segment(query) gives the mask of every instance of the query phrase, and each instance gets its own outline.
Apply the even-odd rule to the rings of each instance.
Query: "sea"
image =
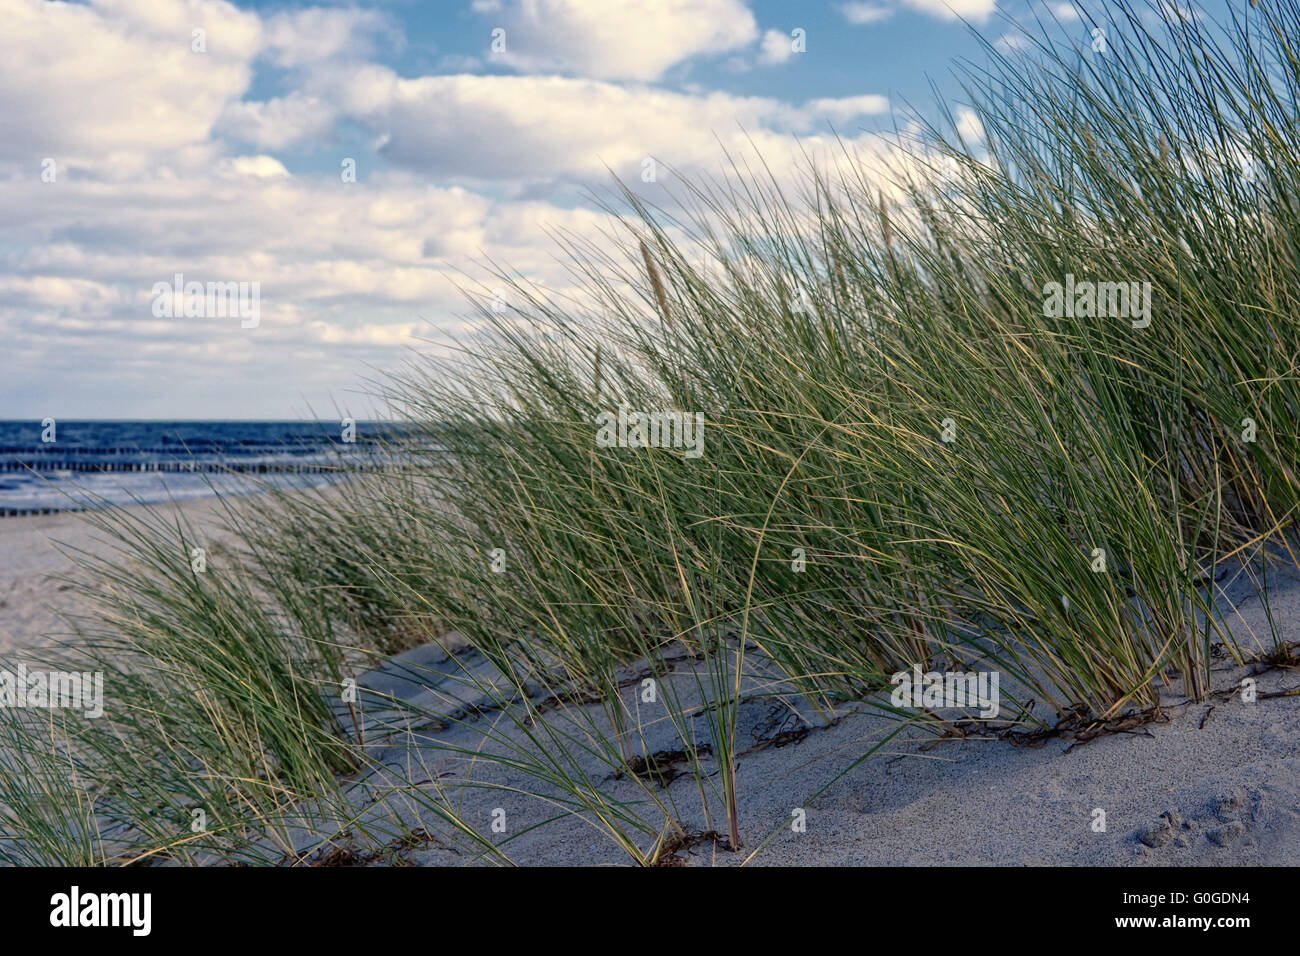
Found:
[[[400,428],[386,423],[357,422],[350,432],[338,421],[143,421],[63,420],[0,421],[0,518],[139,503],[149,504],[211,496],[252,494],[272,488],[298,488],[325,485],[389,466],[393,459],[392,450],[401,437]]]

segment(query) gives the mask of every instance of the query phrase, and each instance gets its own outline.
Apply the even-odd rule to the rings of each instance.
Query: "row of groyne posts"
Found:
[[[390,470],[387,464],[372,462],[215,462],[193,461],[112,462],[73,459],[38,461],[0,461],[0,472],[125,472],[196,473],[213,472],[263,474],[286,473],[318,473]]]
[[[35,453],[30,447],[18,449],[0,446],[0,455],[22,455],[18,457],[0,459],[0,473],[114,473],[229,473],[255,475],[292,474],[337,474],[370,473],[394,470],[400,464],[394,455],[345,444],[330,460],[315,457],[308,461],[279,460],[199,459],[163,458],[145,461],[138,460],[141,454],[176,454],[176,449],[156,449],[93,447],[81,447],[64,452],[41,449]],[[54,508],[0,508],[0,517],[15,517],[85,510],[74,505]]]

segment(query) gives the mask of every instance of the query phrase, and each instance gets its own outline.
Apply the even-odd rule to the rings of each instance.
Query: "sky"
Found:
[[[933,85],[960,104],[953,60],[984,57],[973,28],[994,42],[1013,43],[1013,22],[1047,16],[1085,41],[1086,25],[1069,5],[1031,0],[875,0],[830,3],[745,0],[404,0],[382,4],[272,3],[213,0],[0,0],[0,398],[0,418],[282,419],[367,411],[369,384],[420,354],[445,355],[477,325],[460,289],[489,279],[484,263],[492,259],[560,292],[573,280],[557,257],[553,232],[596,238],[608,223],[589,196],[622,177],[654,201],[678,179],[722,169],[725,151],[757,150],[779,170],[793,167],[800,149],[830,148],[835,133],[854,150],[881,151],[910,108],[933,114]],[[180,274],[183,283],[246,283],[248,313],[187,309],[185,296],[170,292]],[[655,180],[642,182],[647,158],[655,160]]]

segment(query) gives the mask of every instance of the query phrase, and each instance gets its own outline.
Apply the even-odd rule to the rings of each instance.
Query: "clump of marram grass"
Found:
[[[245,550],[212,549],[212,528],[201,528],[151,509],[90,511],[86,516],[116,548],[111,558],[80,554],[81,571],[66,581],[84,600],[84,610],[68,619],[79,640],[65,644],[44,662],[48,670],[101,671],[104,690],[103,715],[95,719],[39,719],[22,710],[0,710],[0,859],[12,862],[102,865],[219,860],[267,864],[295,856],[302,833],[343,834],[381,846],[388,834],[380,821],[361,833],[343,781],[370,768],[369,756],[357,738],[356,712],[334,706],[347,667],[343,629],[298,578],[270,573],[247,517],[232,509],[226,517]],[[431,801],[456,834],[462,831],[453,813]]]
[[[1006,717],[1039,725],[1080,713],[1103,719],[1153,705],[1176,680],[1191,699],[1209,692],[1211,643],[1250,654],[1215,610],[1214,567],[1227,556],[1289,540],[1300,501],[1299,303],[1300,2],[1272,2],[1220,25],[1134,0],[1116,0],[1108,15],[1104,53],[1042,31],[1024,54],[989,48],[989,67],[969,71],[967,96],[984,136],[965,142],[951,115],[907,144],[888,192],[849,155],[830,172],[810,166],[801,191],[747,172],[689,186],[672,216],[623,191],[631,228],[607,243],[565,242],[589,298],[585,308],[500,275],[512,290],[510,315],[479,309],[484,329],[453,366],[419,364],[383,387],[408,422],[407,469],[319,494],[268,496],[240,527],[250,560],[217,583],[104,569],[115,591],[87,654],[137,684],[147,708],[118,727],[132,760],[169,784],[167,793],[135,794],[102,733],[63,746],[53,764],[83,767],[88,789],[26,788],[0,763],[1,803],[34,822],[40,850],[53,859],[85,859],[83,832],[49,826],[51,803],[82,824],[92,819],[73,795],[108,788],[117,818],[148,834],[144,805],[216,800],[274,822],[306,798],[331,806],[338,776],[365,759],[347,719],[319,701],[348,654],[368,659],[453,631],[495,665],[500,685],[464,676],[501,713],[466,759],[494,762],[533,781],[539,799],[598,828],[637,863],[656,863],[684,819],[681,790],[633,781],[634,797],[614,796],[606,779],[638,780],[644,738],[619,670],[637,660],[669,690],[663,717],[680,726],[693,794],[733,850],[747,843],[736,775],[741,679],[755,650],[781,668],[781,693],[799,693],[825,712],[888,688],[893,672],[948,663],[1003,671]],[[621,406],[706,414],[706,453],[597,446],[594,419]],[[1151,284],[1150,321],[1044,312],[1046,287],[1066,279]],[[699,706],[671,698],[676,655],[698,662]],[[135,538],[128,549],[158,571],[177,557]],[[478,832],[446,801],[436,812],[471,843]],[[708,720],[709,762],[687,725]]]

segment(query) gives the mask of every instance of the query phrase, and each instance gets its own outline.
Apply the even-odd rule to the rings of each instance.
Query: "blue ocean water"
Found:
[[[354,442],[344,442],[340,422],[162,421],[56,421],[52,437],[39,420],[0,421],[0,517],[141,502],[153,503],[223,494],[249,494],[271,487],[301,487],[333,483],[361,470],[373,470],[389,459],[384,450],[399,434],[393,425],[357,422]]]

